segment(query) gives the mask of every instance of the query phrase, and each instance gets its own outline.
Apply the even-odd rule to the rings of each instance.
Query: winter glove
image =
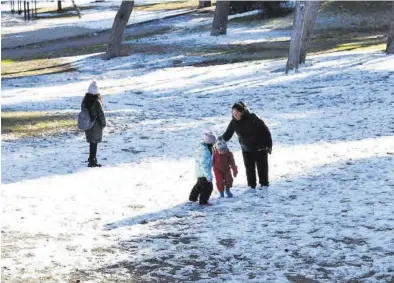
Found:
[[[272,148],[268,147],[267,146],[266,150],[268,154],[271,154],[272,152]]]
[[[237,177],[238,173],[237,167],[234,167],[233,170],[233,176],[236,177]]]

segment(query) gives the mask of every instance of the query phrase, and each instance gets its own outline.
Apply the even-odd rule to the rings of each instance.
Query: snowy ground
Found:
[[[241,282],[390,282],[394,276],[394,175],[393,171],[394,133],[394,58],[378,53],[346,52],[311,57],[299,74],[283,75],[284,60],[256,61],[198,67],[187,66],[173,67],[174,59],[193,62],[198,59],[169,54],[139,54],[107,61],[92,57],[73,58],[78,72],[16,79],[3,79],[2,84],[2,111],[72,111],[76,113],[91,79],[96,79],[102,91],[109,123],[103,143],[99,147],[98,159],[106,166],[99,169],[86,169],[88,147],[82,134],[70,133],[20,140],[2,139],[2,282],[9,282],[112,282]],[[252,109],[266,121],[273,135],[274,146],[270,161],[271,186],[267,194],[246,195],[244,170],[239,146],[234,138],[230,144],[242,174],[235,180],[234,199],[218,200],[216,190],[213,195],[213,206],[203,209],[186,201],[194,180],[193,150],[204,130],[210,127],[221,135],[230,120],[230,106],[240,99],[247,101]],[[195,37],[195,44],[204,44],[203,34]]]

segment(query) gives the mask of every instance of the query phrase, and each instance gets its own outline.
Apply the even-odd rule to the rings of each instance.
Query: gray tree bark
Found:
[[[217,1],[216,4],[214,19],[213,21],[211,33],[212,36],[225,35],[226,35],[227,29],[228,16],[230,7],[230,1]]]
[[[286,66],[286,74],[291,70],[295,69],[297,72],[299,66],[301,47],[301,40],[303,31],[305,11],[305,1],[299,1],[296,5],[296,22],[294,26],[290,42],[289,55],[288,60]]]
[[[107,50],[106,55],[107,59],[109,59],[120,56],[122,38],[123,38],[124,31],[126,27],[130,17],[134,5],[134,1],[122,1],[121,5],[115,17],[110,36]]]
[[[211,1],[202,1],[200,0],[199,2],[198,9],[209,7],[211,6]]]
[[[391,21],[390,28],[387,41],[386,54],[394,54],[394,1],[392,4],[392,10]]]
[[[311,40],[319,10],[320,6],[320,1],[308,1],[304,4],[306,5],[305,12],[304,24],[301,42],[300,60],[299,61],[300,64],[304,64],[306,59],[306,55],[308,50],[309,44]]]

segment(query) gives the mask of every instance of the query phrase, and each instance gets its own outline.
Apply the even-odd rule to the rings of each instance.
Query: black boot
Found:
[[[89,162],[88,167],[101,167],[102,165],[97,163],[97,159],[95,158],[89,158]]]

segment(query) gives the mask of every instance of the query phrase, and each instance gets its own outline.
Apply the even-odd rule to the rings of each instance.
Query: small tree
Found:
[[[209,7],[211,6],[211,1],[202,1],[200,0],[199,2],[198,9]]]
[[[212,26],[211,34],[212,36],[225,35],[227,31],[227,27],[228,17],[230,6],[230,1],[217,1],[216,5],[214,18]]]
[[[301,64],[305,63],[307,51],[311,40],[319,10],[320,5],[320,1],[309,1],[305,3],[306,8],[305,9],[305,13],[304,24],[301,42],[300,59],[299,63]]]
[[[110,36],[107,50],[106,55],[108,59],[120,56],[122,38],[123,38],[124,31],[126,27],[130,17],[134,5],[134,1],[122,1],[121,5],[115,17]]]
[[[392,6],[391,21],[390,28],[387,41],[386,53],[389,54],[394,54],[394,3],[393,1]]]
[[[289,54],[288,59],[286,66],[286,75],[289,70],[294,70],[298,71],[299,61],[300,63],[301,40],[303,31],[305,11],[305,1],[298,1],[296,5],[296,18],[290,42]]]
[[[81,15],[79,7],[75,4],[75,0],[72,0],[72,2],[73,6],[76,11],[79,18],[81,18]]]

